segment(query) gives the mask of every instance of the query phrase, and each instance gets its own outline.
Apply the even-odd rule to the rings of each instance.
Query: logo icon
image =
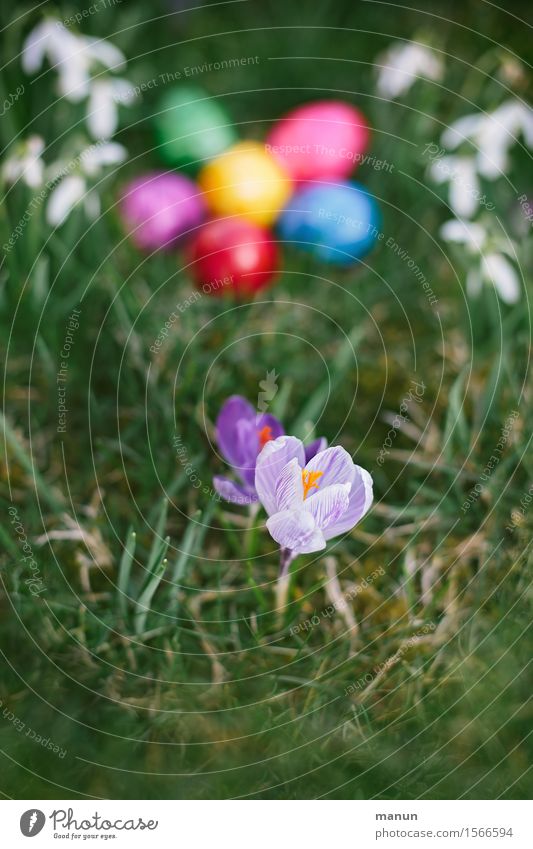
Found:
[[[20,819],[20,829],[23,835],[27,837],[32,837],[40,833],[45,824],[46,818],[44,813],[38,809],[30,809],[23,813]]]

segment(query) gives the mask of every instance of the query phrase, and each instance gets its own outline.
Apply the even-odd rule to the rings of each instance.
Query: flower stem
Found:
[[[280,551],[280,569],[276,589],[276,620],[277,628],[281,630],[283,627],[284,612],[286,608],[290,582],[289,568],[293,558],[293,554],[291,550],[283,547]]]
[[[288,572],[291,563],[293,559],[293,555],[290,549],[286,548],[282,548],[280,551],[280,568],[279,577],[280,579],[286,576]]]

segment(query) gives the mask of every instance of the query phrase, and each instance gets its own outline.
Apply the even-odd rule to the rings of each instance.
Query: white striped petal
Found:
[[[277,509],[280,511],[299,508],[303,503],[303,493],[302,470],[296,457],[283,467],[276,483],[276,497]]]
[[[351,483],[344,484],[335,484],[322,489],[305,499],[304,504],[304,509],[313,515],[317,526],[325,533],[329,525],[333,525],[339,521],[348,508],[349,502],[349,495],[351,488]]]
[[[286,510],[273,514],[267,521],[267,527],[274,540],[283,548],[287,548],[294,554],[307,553],[324,549],[327,544],[320,529],[316,528],[314,519],[311,514],[301,510]]]
[[[269,515],[278,512],[276,497],[276,484],[283,468],[293,459],[297,459],[299,465],[303,467],[305,460],[304,444],[298,439],[290,436],[281,436],[276,439],[267,442],[257,458],[255,474],[255,487],[260,501]]]

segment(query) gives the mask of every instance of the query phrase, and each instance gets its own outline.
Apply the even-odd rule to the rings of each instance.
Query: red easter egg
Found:
[[[197,285],[204,293],[216,295],[232,294],[240,296],[250,296],[271,283],[279,270],[279,255],[278,248],[269,230],[250,221],[240,218],[217,218],[202,226],[189,247],[189,256],[193,276]]]
[[[335,100],[324,100],[307,103],[290,111],[274,125],[267,138],[266,149],[278,159],[295,181],[346,179],[362,159],[369,142],[369,131],[367,123],[361,112],[347,102]]]

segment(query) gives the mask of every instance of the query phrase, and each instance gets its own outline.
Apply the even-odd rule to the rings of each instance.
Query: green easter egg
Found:
[[[155,129],[161,157],[172,166],[185,168],[191,171],[196,171],[208,161],[222,153],[237,140],[237,135],[231,119],[223,108],[201,88],[189,86],[177,86],[166,92],[159,102],[154,118]]]

